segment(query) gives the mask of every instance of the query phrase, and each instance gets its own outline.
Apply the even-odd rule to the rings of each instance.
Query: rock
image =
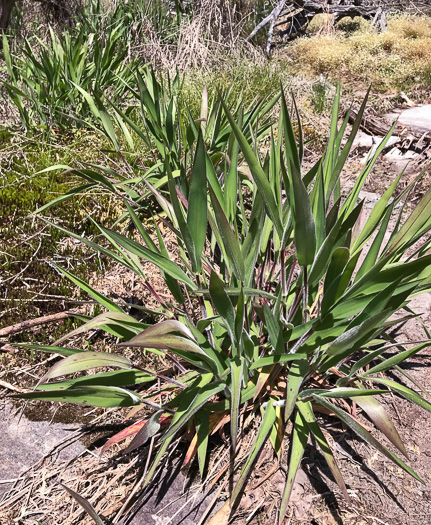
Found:
[[[374,143],[373,142],[373,137],[370,135],[364,132],[360,131],[359,130],[353,142],[352,147],[353,149],[358,148],[366,148],[368,149],[372,147]]]
[[[76,425],[58,424],[60,423],[50,424],[46,421],[31,421],[24,417],[20,418],[11,402],[5,401],[0,407],[0,420],[2,424],[2,438],[0,444],[0,489],[0,498],[11,487],[13,483],[5,483],[4,480],[15,480],[20,474],[29,469],[53,449],[58,444],[68,439],[76,428]],[[58,452],[57,460],[69,460],[83,452],[85,448],[78,440]]]
[[[384,139],[381,137],[372,136],[366,133],[359,131],[356,136],[352,146],[354,148],[364,148],[372,150],[371,154],[372,156]],[[384,150],[390,148],[400,140],[398,136],[391,136],[388,142],[385,146]]]
[[[365,191],[361,190],[359,194],[359,199],[364,199],[365,201],[364,203],[366,208],[373,209],[376,204],[379,201],[380,197],[377,193]]]
[[[384,138],[379,138],[373,137],[374,143],[369,155],[371,157],[373,156],[381,144],[383,142]],[[390,148],[400,141],[399,136],[391,136],[388,141],[385,145],[383,149],[383,151],[384,151]]]
[[[414,107],[408,109],[401,112],[399,116],[399,123],[408,128],[415,134],[423,134],[428,132],[431,133],[431,105],[426,105],[422,106]]]
[[[419,160],[421,159],[421,155],[411,150],[407,150],[406,152],[403,152],[399,149],[395,147],[384,155],[384,159],[389,162],[393,164],[395,169],[398,171],[402,171],[412,161]]]
[[[131,525],[175,525],[194,525],[198,523],[203,513],[207,508],[214,496],[214,493],[207,494],[200,492],[198,480],[194,480],[193,485],[190,479],[180,472],[178,468],[170,467],[164,469],[162,476],[148,492],[140,498],[139,507],[131,520],[127,519],[127,523]],[[210,515],[214,514],[224,504],[219,501],[212,510]]]

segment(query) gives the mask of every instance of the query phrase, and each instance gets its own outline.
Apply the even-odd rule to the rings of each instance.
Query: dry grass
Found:
[[[131,462],[114,458],[112,453],[101,461],[96,453],[86,450],[71,461],[56,461],[55,457],[59,450],[82,437],[83,433],[78,430],[50,451],[39,461],[20,476],[1,502],[0,509],[0,523],[19,523],[23,525],[35,525],[41,523],[48,525],[62,524],[67,525],[77,524],[88,525],[95,523],[64,489],[58,482],[63,483],[87,499],[102,517],[111,516],[119,512],[132,489],[136,478],[138,455]],[[98,417],[94,422],[111,420],[118,421],[118,415],[111,410]]]
[[[247,21],[247,17],[242,17],[237,8],[235,2],[215,2],[211,0],[200,0],[193,8],[193,16],[182,18],[180,26],[161,27],[155,26],[151,18],[144,16],[145,20],[143,26],[145,30],[140,39],[140,44],[131,49],[131,53],[142,58],[159,69],[172,72],[178,70],[185,72],[191,69],[201,69],[208,70],[220,65],[220,58],[237,54],[238,49],[243,48],[242,30]]]
[[[320,74],[349,81],[355,80],[364,83],[373,83],[375,87],[381,90],[387,90],[391,88],[407,88],[419,83],[431,85],[431,19],[428,17],[406,16],[389,17],[387,30],[382,33],[376,33],[369,22],[359,19],[342,21],[338,24],[336,33],[325,31],[322,21],[313,26],[315,34],[308,38],[299,39],[279,53],[289,55],[295,73]]]

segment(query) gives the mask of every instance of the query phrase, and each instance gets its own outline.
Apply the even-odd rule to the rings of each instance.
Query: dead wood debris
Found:
[[[5,338],[32,328],[53,322],[67,319],[68,318],[77,312],[70,310],[72,311],[62,312],[58,313],[37,318],[24,321],[11,326],[6,327],[0,330],[0,337]]]

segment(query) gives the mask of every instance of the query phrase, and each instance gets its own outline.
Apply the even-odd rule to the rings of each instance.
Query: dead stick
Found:
[[[18,392],[23,392],[25,389],[13,385],[7,382],[0,379],[0,387],[13,391]]]
[[[32,319],[4,328],[0,330],[0,337],[8,337],[14,334],[19,333],[31,328],[45,324],[66,319],[72,315],[77,312],[67,311],[41,317],[40,318]]]
[[[19,351],[11,345],[0,342],[0,352],[16,353]]]

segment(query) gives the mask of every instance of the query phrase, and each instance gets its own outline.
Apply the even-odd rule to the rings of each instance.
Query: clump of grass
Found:
[[[412,39],[431,38],[431,21],[429,17],[421,16],[416,16],[398,15],[397,17],[389,18],[388,21],[388,31],[398,33],[399,37]]]
[[[280,63],[274,62],[270,63],[265,60],[262,54],[258,53],[238,52],[228,57],[222,54],[218,55],[219,68],[197,69],[190,71],[185,75],[181,97],[193,110],[199,110],[203,89],[206,85],[209,93],[215,93],[230,90],[233,100],[241,100],[246,106],[258,99],[263,99],[274,96],[278,91],[281,84],[285,85],[289,83],[290,74]]]
[[[321,75],[318,81],[312,84],[312,99],[315,109],[317,113],[322,114],[325,108],[327,100],[328,94],[328,85],[323,76]]]
[[[291,44],[286,51],[291,60],[292,68],[295,72],[304,72],[304,68],[308,68],[308,73],[313,75],[322,74],[334,79],[342,77],[351,81],[359,81],[364,84],[371,83],[378,89],[384,90],[395,87],[406,89],[426,78],[431,65],[431,20],[427,17],[406,15],[388,18],[388,29],[382,33],[376,33],[370,22],[362,21],[340,21],[334,34],[329,35],[319,32],[310,37],[299,39]]]

